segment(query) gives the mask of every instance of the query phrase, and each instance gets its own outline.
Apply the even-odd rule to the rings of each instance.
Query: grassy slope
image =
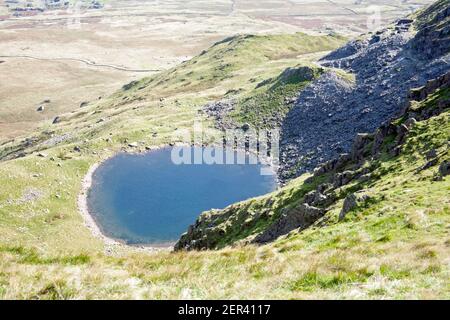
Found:
[[[323,73],[323,69],[313,65],[309,66],[303,65],[287,70],[276,78],[267,80],[259,84],[256,89],[238,99],[235,109],[229,116],[236,122],[241,123],[248,123],[257,128],[266,128],[278,125],[281,125],[282,120],[294,104],[288,100],[295,99],[300,91],[312,81],[317,78]]]
[[[183,274],[173,271],[180,266],[175,255],[161,254],[136,256],[127,248],[111,248],[92,236],[77,211],[76,202],[82,179],[91,165],[122,150],[135,151],[144,150],[146,146],[155,146],[172,141],[172,132],[191,127],[200,107],[208,101],[222,98],[228,90],[239,89],[244,95],[255,88],[256,83],[276,77],[286,68],[316,59],[325,51],[337,47],[345,40],[338,37],[315,37],[298,34],[276,36],[236,37],[216,45],[200,56],[160,75],[129,85],[112,96],[61,116],[58,125],[47,124],[32,136],[6,143],[0,146],[0,201],[0,297],[10,298],[39,297],[47,298],[62,297],[128,297],[141,291],[132,292],[133,286],[144,285],[149,296],[178,298],[181,283],[169,288],[163,284],[159,289],[149,284],[160,277],[169,279],[177,273],[180,280],[195,274],[186,269]],[[25,158],[6,160],[8,156],[24,152]],[[124,255],[125,259],[105,257],[105,252],[114,255]],[[196,255],[177,255],[190,262]],[[137,142],[138,148],[127,147],[130,142]],[[46,158],[38,156],[38,152],[46,154]],[[82,152],[73,151],[76,145]],[[208,254],[201,259],[207,262]]]
[[[47,141],[50,137],[70,133],[69,141],[83,144],[83,140],[89,140],[86,149],[100,151],[105,147],[121,147],[126,139],[130,141],[141,140],[146,143],[153,144],[167,141],[167,139],[149,139],[155,131],[167,135],[179,127],[190,127],[185,121],[194,119],[202,105],[225,97],[230,91],[239,93],[237,97],[252,93],[258,83],[271,78],[276,78],[284,69],[300,64],[308,64],[321,56],[323,52],[338,47],[346,40],[338,36],[311,36],[298,33],[291,35],[261,36],[236,36],[218,43],[197,57],[161,74],[125,85],[122,90],[104,100],[92,103],[88,106],[61,116],[61,123],[57,126],[49,124],[32,137],[39,142]],[[12,152],[17,152],[25,148],[25,142],[18,140],[0,146],[0,158]],[[28,152],[46,148],[38,143],[26,148]],[[112,138],[112,145],[101,143],[101,139]],[[97,140],[92,146],[93,139]]]
[[[394,158],[386,154],[373,164],[375,177],[363,185],[346,186],[353,191],[359,188],[370,189],[376,200],[354,211],[342,222],[336,222],[342,200],[329,212],[327,224],[309,229],[301,233],[294,232],[272,244],[260,247],[251,246],[230,248],[212,252],[170,253],[147,254],[126,252],[107,257],[100,253],[50,254],[26,248],[15,243],[3,243],[0,249],[0,294],[4,297],[29,298],[267,298],[450,298],[448,282],[450,204],[448,197],[450,178],[446,177],[443,181],[432,181],[438,167],[434,166],[419,173],[414,172],[426,162],[424,153],[434,147],[442,160],[448,157],[449,110],[436,117],[417,123],[410,133],[400,156]],[[277,201],[296,202],[305,186],[301,177],[281,192],[284,196],[273,195]],[[436,95],[416,107],[432,107],[436,100]],[[265,203],[264,197],[251,203]],[[448,91],[439,93],[441,97],[450,95]]]
[[[150,92],[156,89],[159,95],[170,97],[183,92],[189,95],[207,95],[216,90],[220,83],[221,91],[214,93],[219,97],[230,91],[236,92],[253,89],[257,83],[267,79],[267,70],[274,69],[279,70],[274,75],[280,72],[294,61],[303,60],[302,56],[330,50],[337,47],[344,42],[345,38],[338,36],[311,36],[301,33],[286,35],[265,36],[243,35],[231,37],[217,43],[209,49],[198,56],[170,70],[155,77],[144,79],[131,85],[131,90],[138,90],[143,87]],[[291,62],[286,64],[286,60]]]

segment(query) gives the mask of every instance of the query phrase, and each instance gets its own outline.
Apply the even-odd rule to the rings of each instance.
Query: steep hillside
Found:
[[[44,208],[37,210],[44,194],[12,199],[22,202],[20,209],[14,212],[22,228],[3,225],[11,218],[2,211],[2,242],[0,246],[0,297],[5,298],[57,299],[147,299],[151,298],[194,299],[208,298],[299,299],[317,298],[328,299],[450,299],[448,287],[449,240],[448,236],[449,212],[448,192],[450,188],[448,176],[440,178],[444,172],[440,167],[448,156],[449,111],[448,106],[449,93],[447,88],[433,94],[420,103],[413,103],[409,112],[419,120],[411,129],[399,155],[394,157],[389,151],[397,134],[390,133],[391,138],[385,136],[381,155],[362,166],[373,166],[369,180],[362,176],[345,185],[338,194],[339,199],[327,214],[312,227],[299,233],[295,230],[289,235],[269,244],[260,246],[249,245],[215,251],[148,253],[107,247],[104,253],[99,243],[95,247],[83,229],[62,228],[70,220],[76,220],[66,208],[60,216],[47,212],[46,224],[39,224]],[[255,215],[273,206],[282,208],[281,202],[294,206],[304,199],[303,194],[324,183],[335,174],[321,172],[304,184],[305,177],[294,181],[282,191],[283,197],[274,195],[233,206],[247,213],[245,221],[253,211]],[[338,222],[344,197],[359,190],[365,190],[370,198],[347,213],[343,221]],[[21,177],[33,186],[36,182],[17,164],[2,168],[2,176]],[[39,159],[35,159],[46,175],[52,173],[56,181],[62,179],[58,172],[47,169]],[[11,235],[9,230],[25,233],[20,240],[17,234],[10,242],[4,239]],[[61,187],[67,188],[74,179],[67,175]],[[58,246],[49,239],[59,240],[62,249],[55,252],[51,247]],[[235,220],[239,221],[240,214],[228,220],[237,231]],[[414,92],[415,97],[425,96],[426,89]],[[401,118],[393,127],[398,128],[400,123],[414,123]],[[62,193],[61,204],[68,197]],[[6,185],[11,195],[15,192]],[[81,226],[81,221],[71,227]],[[29,224],[34,219],[34,228]],[[24,241],[26,235],[31,241]]]
[[[353,84],[346,82],[332,72],[327,72],[300,92],[296,104],[287,115],[282,127],[282,166],[280,172],[281,178],[285,181],[311,170],[320,163],[336,157],[341,153],[350,151],[353,138],[358,132],[371,132],[386,121],[402,112],[410,89],[424,85],[427,81],[435,78],[450,70],[449,42],[449,0],[444,0],[418,14],[416,21],[417,31],[413,27],[413,20],[403,18],[391,26],[365,38],[355,40],[326,56],[320,62],[321,66],[338,68],[354,75],[356,80]]]
[[[272,241],[294,230],[298,232],[314,226],[324,228],[342,228],[345,220],[354,222],[368,220],[367,226],[362,223],[361,227],[367,230],[372,225],[377,226],[373,231],[389,234],[398,232],[413,233],[418,224],[425,223],[429,219],[442,219],[440,233],[444,235],[445,223],[448,223],[449,197],[448,199],[450,164],[449,146],[450,134],[449,110],[450,104],[450,72],[434,81],[430,82],[423,88],[411,92],[410,97],[421,102],[412,101],[405,113],[399,118],[380,127],[374,134],[359,134],[353,144],[352,153],[341,155],[338,159],[328,162],[316,169],[313,175],[299,178],[274,194],[234,205],[225,209],[204,213],[177,244],[176,249],[215,249],[237,243],[264,243]],[[391,241],[388,235],[383,241]],[[405,224],[401,225],[400,218]]]
[[[271,36],[236,36],[218,43],[197,57],[161,74],[128,84],[110,97],[87,103],[71,113],[58,116],[33,135],[5,143],[0,148],[0,298],[59,299],[198,299],[202,298],[263,299],[346,298],[390,299],[407,298],[449,299],[449,197],[449,100],[448,53],[444,42],[442,54],[424,58],[413,43],[429,25],[436,26],[432,43],[441,43],[442,11],[449,1],[440,1],[418,19],[416,32],[408,22],[387,29],[369,39],[357,40],[330,54],[319,65],[312,63],[343,43],[343,38],[332,35],[317,37],[302,34]],[[223,210],[204,213],[178,243],[176,253],[123,246],[103,239],[89,230],[78,210],[77,202],[84,177],[92,166],[119,152],[140,152],[174,142],[174,133],[191,128],[195,119],[200,118],[213,135],[217,110],[229,107],[226,113],[217,116],[232,125],[247,123],[271,127],[282,121],[284,133],[283,177],[286,181],[306,170],[311,172],[294,179],[276,193],[233,205]],[[314,164],[331,159],[313,172]],[[409,88],[426,85],[410,92]],[[300,160],[299,151],[307,156]]]

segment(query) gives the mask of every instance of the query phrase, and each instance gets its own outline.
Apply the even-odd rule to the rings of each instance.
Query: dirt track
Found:
[[[108,64],[99,64],[95,62],[86,59],[68,58],[44,58],[36,57],[28,55],[1,55],[0,58],[21,58],[37,60],[44,61],[74,61],[83,63],[89,66],[98,67],[110,68],[121,71],[130,72],[140,72],[144,73],[149,72],[158,72],[162,69],[133,69],[125,67]]]

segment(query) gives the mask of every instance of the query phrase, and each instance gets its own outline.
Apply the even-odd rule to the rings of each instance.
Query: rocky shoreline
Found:
[[[144,150],[133,151],[123,150],[103,160],[92,165],[89,169],[82,181],[81,189],[78,196],[77,202],[78,210],[83,218],[85,226],[89,229],[93,236],[103,241],[107,248],[107,251],[116,251],[110,248],[118,248],[122,247],[131,248],[135,250],[147,252],[173,251],[175,243],[166,244],[130,245],[120,240],[107,236],[101,229],[93,217],[93,216],[89,210],[88,203],[88,194],[93,182],[93,176],[96,170],[106,161],[122,153],[142,155],[165,148],[177,146],[192,147],[193,145],[185,143],[176,143],[174,144],[165,144],[148,148]],[[137,146],[130,144],[129,148],[134,148]],[[276,183],[279,184],[278,178]]]
[[[84,221],[85,226],[87,227],[95,238],[102,240],[106,247],[106,251],[111,252],[117,251],[113,248],[130,248],[137,251],[151,253],[163,251],[173,251],[173,244],[163,244],[159,245],[155,244],[151,245],[131,245],[127,244],[123,241],[109,237],[102,231],[90,212],[88,206],[88,194],[93,182],[93,176],[95,172],[101,165],[105,161],[117,155],[116,153],[113,156],[96,163],[91,166],[83,179],[80,192],[79,193],[77,201],[78,210]],[[150,152],[158,149],[147,150],[146,152]],[[163,148],[162,146],[157,148]],[[139,152],[140,155],[143,152]]]

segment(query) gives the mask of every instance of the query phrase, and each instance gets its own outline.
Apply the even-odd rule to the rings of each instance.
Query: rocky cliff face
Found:
[[[419,14],[416,21],[409,19],[402,19],[391,27],[380,31],[366,39],[353,41],[323,58],[320,62],[324,67],[341,69],[356,76],[354,85],[332,72],[323,75],[300,93],[294,108],[288,114],[282,126],[281,159],[280,177],[283,182],[315,168],[318,164],[336,157],[342,153],[349,152],[356,134],[373,131],[382,124],[403,111],[411,88],[419,87],[450,70],[449,9],[450,1],[445,0]],[[418,29],[417,34],[412,30],[415,25]]]

